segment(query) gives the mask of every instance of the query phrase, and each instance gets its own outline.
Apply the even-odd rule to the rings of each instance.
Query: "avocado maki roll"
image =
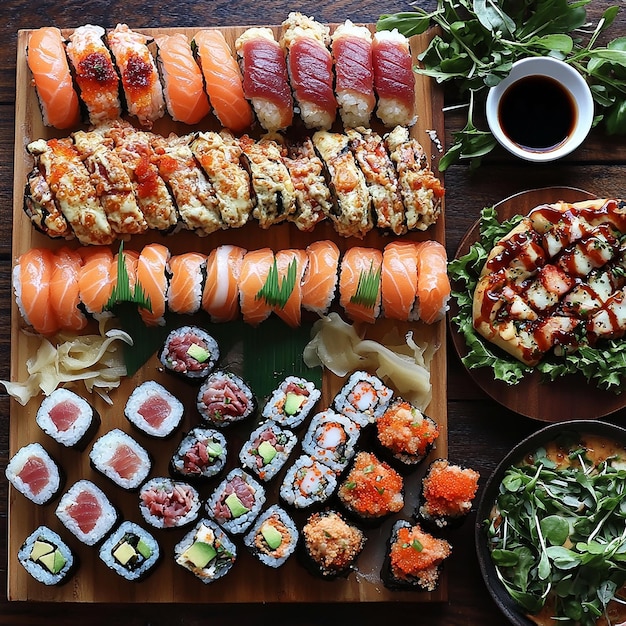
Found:
[[[155,381],[146,381],[134,389],[130,395],[125,406],[124,413],[126,417],[132,425],[144,434],[157,439],[165,439],[172,436],[181,423],[184,413],[184,407],[181,401],[177,398],[163,386]]]
[[[253,471],[262,481],[266,482],[272,479],[284,465],[297,442],[295,434],[272,421],[266,421],[253,431],[248,439],[241,448],[239,457],[242,465]]]
[[[159,360],[167,372],[177,375],[191,382],[200,382],[213,370],[219,358],[219,348],[215,339],[203,329],[197,326],[187,325],[171,331],[168,335],[159,353]]]
[[[153,571],[160,559],[160,548],[156,540],[145,530],[138,525],[130,521],[125,521],[108,537],[99,550],[99,557],[112,571],[129,581],[138,581],[143,579]]]
[[[303,509],[326,502],[333,493],[337,485],[337,480],[335,474],[331,468],[308,455],[302,454],[288,470],[280,487],[280,496],[284,502],[298,509]]]
[[[197,490],[186,482],[176,481],[167,477],[155,477],[144,484],[139,493],[139,506],[141,514],[148,524],[156,528],[180,528],[192,523],[197,519],[201,505],[200,495]]]
[[[258,519],[252,528],[244,537],[244,543],[250,551],[254,555],[264,564],[273,568],[277,568],[283,565],[296,549],[298,538],[298,532],[294,522],[284,509],[277,505],[272,505]]]
[[[250,387],[236,374],[222,370],[216,370],[205,379],[200,388],[197,395],[197,408],[201,417],[206,423],[219,428],[223,428],[251,417],[257,411],[256,399]]]
[[[315,386],[315,384],[303,378],[294,376],[288,376],[281,383],[268,400],[262,412],[264,418],[273,420],[283,426],[290,428],[298,428],[309,414],[322,394]]]
[[[202,582],[206,584],[211,583],[225,576],[232,567],[237,557],[237,548],[224,530],[218,524],[208,519],[203,519],[174,547],[174,554],[176,563],[191,572]]]
[[[227,442],[223,434],[214,429],[208,428],[196,427],[186,434],[181,441],[170,462],[170,473],[175,477],[191,481],[208,479],[218,474],[224,469],[227,458]]]
[[[364,371],[358,371],[353,373],[334,399],[333,407],[337,412],[350,418],[362,427],[375,422],[384,412],[392,400],[393,394],[392,390],[383,383],[379,378]]]
[[[68,581],[78,564],[77,560],[74,554],[57,533],[42,525],[27,537],[18,552],[18,561],[34,579],[45,585],[51,586],[60,585]]]

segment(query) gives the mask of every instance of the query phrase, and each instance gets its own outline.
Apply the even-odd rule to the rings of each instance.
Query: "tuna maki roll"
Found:
[[[303,451],[328,466],[337,473],[341,473],[355,454],[355,447],[359,439],[360,429],[358,425],[350,419],[331,410],[327,410],[317,414],[313,417],[302,442]]]
[[[353,373],[334,399],[334,410],[350,418],[362,427],[375,422],[385,411],[392,399],[394,393],[380,379],[364,371],[358,371]]]
[[[252,432],[248,440],[242,446],[239,457],[242,465],[253,471],[264,482],[271,480],[284,465],[297,442],[297,438],[290,430],[284,429],[274,422],[269,421],[262,424]]]
[[[249,386],[238,376],[233,373],[225,371],[213,371],[202,384],[197,395],[197,407],[201,417],[204,421],[216,427],[222,428],[241,421],[253,415],[256,410],[256,400]]]
[[[136,388],[131,394],[126,404],[124,412],[127,419],[138,429],[149,436],[162,439],[171,436],[180,424],[184,413],[184,405],[164,387],[155,381],[146,381]]]
[[[262,412],[264,418],[273,420],[285,427],[296,428],[304,421],[320,397],[321,393],[313,383],[299,377],[288,376],[271,395]]]
[[[156,540],[145,530],[138,525],[130,521],[125,521],[110,535],[100,548],[99,553],[100,559],[115,573],[130,581],[138,581],[143,579],[152,572],[160,559],[160,549]]]
[[[185,526],[197,520],[201,505],[200,497],[196,489],[187,483],[166,477],[155,477],[144,484],[139,493],[139,506],[141,514],[147,523],[156,528],[177,528]]]
[[[225,531],[220,528],[218,524],[209,519],[202,519],[175,547],[174,551],[176,563],[193,573],[204,584],[211,583],[225,576],[232,567],[237,557],[237,548]]]
[[[69,530],[81,541],[87,545],[92,546],[100,543],[117,522],[118,515],[116,510],[103,492],[93,482],[86,480],[79,480],[63,495],[56,509],[56,515],[63,524]]]
[[[45,526],[40,526],[25,540],[18,552],[18,561],[34,579],[43,584],[49,586],[60,585],[66,582],[76,568],[77,564],[76,558],[69,547],[65,543],[58,534]]]
[[[251,530],[244,538],[244,542],[248,549],[264,564],[275,569],[282,566],[295,550],[298,539],[298,532],[294,522],[284,509],[277,505],[272,505],[258,519]]]
[[[196,427],[184,436],[170,462],[170,473],[174,476],[186,480],[198,480],[210,478],[220,473],[225,466],[227,458],[227,442],[223,434],[213,429],[208,428]]]
[[[12,486],[34,503],[41,505],[49,503],[59,492],[62,487],[63,480],[60,468],[40,443],[31,443],[19,449],[9,462],[4,473]]]
[[[333,510],[328,510],[311,514],[302,529],[304,562],[308,570],[323,578],[331,580],[335,578],[348,575],[354,568],[356,560],[366,544],[366,536],[360,529],[346,521],[341,514]]]
[[[95,441],[89,455],[92,467],[122,488],[128,490],[135,490],[146,480],[152,465],[149,453],[137,441],[120,429],[113,429]]]
[[[42,430],[60,444],[72,448],[83,450],[96,431],[100,423],[100,418],[89,402],[77,394],[65,388],[59,387],[43,400],[36,414],[36,422]]]
[[[433,592],[438,586],[443,563],[451,553],[451,546],[446,540],[435,537],[426,532],[418,525],[413,526],[407,520],[399,520],[393,525],[386,555],[381,573],[381,578],[385,586],[393,590],[403,590],[412,589]]]
[[[241,469],[235,467],[217,487],[207,502],[206,509],[211,518],[229,532],[236,534],[244,533],[250,526],[258,515],[266,500],[264,488],[255,480]]]
[[[301,455],[288,470],[280,488],[280,497],[288,504],[300,510],[314,505],[321,504],[329,499],[337,485],[337,480],[333,471],[329,467],[307,455]]]
[[[219,356],[218,344],[212,336],[203,329],[197,326],[188,325],[174,330],[169,333],[159,354],[159,359],[166,371],[180,376],[192,382],[198,382],[204,379],[214,368]]]
[[[421,498],[415,513],[416,520],[426,527],[436,530],[457,527],[462,523],[471,510],[472,504],[478,488],[479,473],[471,469],[451,464],[445,459],[436,459],[430,465],[427,473],[422,481]]]

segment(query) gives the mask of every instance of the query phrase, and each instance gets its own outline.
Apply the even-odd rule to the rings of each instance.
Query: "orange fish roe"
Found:
[[[381,444],[396,454],[405,454],[421,458],[427,453],[439,434],[439,427],[433,420],[422,414],[420,410],[404,400],[398,400],[377,420],[378,439]]]
[[[446,520],[441,518],[452,517],[461,517],[469,513],[478,487],[479,473],[471,469],[460,467],[456,465],[451,465],[446,459],[436,459],[431,465],[428,472],[423,481],[422,486],[423,502],[419,510],[421,516],[428,519],[433,519],[438,526],[447,526]]]
[[[397,512],[404,506],[403,489],[403,478],[387,464],[378,460],[371,452],[360,452],[355,458],[353,466],[346,479],[339,488],[338,495],[345,506],[355,513],[363,517],[380,517]]]
[[[419,525],[413,526],[405,522],[406,526],[398,528],[395,539],[391,544],[389,557],[391,574],[396,581],[400,583],[405,582],[410,584],[413,580],[425,590],[431,591],[436,588],[439,578],[439,570],[441,563],[451,554],[451,546],[446,540],[437,538],[423,531]]]

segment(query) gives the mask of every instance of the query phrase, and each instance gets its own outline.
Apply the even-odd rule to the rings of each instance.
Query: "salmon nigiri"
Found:
[[[79,276],[83,261],[79,252],[63,246],[54,254],[54,266],[50,283],[50,302],[59,322],[59,327],[63,330],[78,331],[83,329],[87,323],[87,319],[80,307],[79,286]]]
[[[375,248],[353,247],[345,252],[341,263],[339,280],[340,302],[348,317],[354,321],[375,322],[380,311],[381,295],[381,280],[382,252]]]
[[[80,110],[78,96],[74,88],[61,31],[54,27],[43,27],[34,31],[30,36],[27,51],[27,62],[33,76],[34,85],[38,96],[42,112],[44,124],[61,129],[66,129],[76,126],[80,121]]]
[[[173,120],[189,124],[196,124],[210,113],[209,101],[204,90],[202,72],[194,58],[190,44],[186,36],[182,32],[171,35],[163,35],[154,39],[158,47],[157,61],[164,88],[164,94],[168,112]]]
[[[137,281],[142,287],[146,296],[150,299],[151,310],[140,308],[139,311],[143,321],[148,325],[163,325],[165,321],[164,317],[166,305],[166,297],[168,282],[167,272],[170,253],[166,247],[157,243],[153,243],[145,245],[140,253],[137,265]]]
[[[213,322],[226,322],[235,319],[239,313],[239,288],[238,283],[240,276],[243,260],[246,250],[237,246],[224,244],[213,249],[207,258],[206,277],[202,300],[202,309],[209,313]]]
[[[337,283],[337,275],[339,260],[339,250],[336,244],[329,240],[322,240],[311,243],[306,249],[308,262],[302,285],[302,306],[306,309],[321,315],[325,314],[330,306],[334,297]]]
[[[274,254],[270,248],[264,248],[247,252],[244,256],[242,264],[239,282],[241,313],[242,311],[244,321],[255,326],[269,317],[272,311],[272,306],[259,294],[266,283],[274,262]]]
[[[167,293],[167,301],[170,312],[182,314],[194,314],[200,309],[202,294],[202,287],[207,259],[205,255],[193,251],[170,257],[170,268],[171,276]]]
[[[447,255],[444,246],[438,242],[431,240],[416,243],[417,251],[417,292],[419,311],[419,319],[427,323],[432,323],[439,320],[444,316],[446,311],[451,289],[447,269]]]
[[[50,250],[43,248],[32,248],[20,256],[13,270],[13,283],[17,303],[24,320],[38,332],[45,335],[51,334],[59,330],[58,321],[50,302],[50,282],[54,266],[54,255]]]
[[[414,318],[414,307],[417,291],[417,249],[415,243],[411,241],[395,241],[384,247],[381,277],[382,297],[382,307],[385,317],[406,321]]]
[[[277,251],[275,255],[278,278],[278,286],[284,293],[285,301],[275,305],[273,310],[278,317],[294,328],[299,326],[301,321],[302,299],[302,279],[307,263],[307,253],[303,250],[289,249]]]
[[[223,126],[235,132],[241,132],[251,126],[253,122],[253,114],[251,106],[244,96],[241,72],[232,52],[221,31],[213,29],[204,29],[195,34],[193,41],[205,81],[205,88],[215,115]]]
[[[83,260],[79,276],[79,293],[80,299],[87,311],[97,317],[102,314],[105,306],[110,298],[113,287],[112,274],[113,254],[109,248],[103,247],[85,247],[80,250]]]

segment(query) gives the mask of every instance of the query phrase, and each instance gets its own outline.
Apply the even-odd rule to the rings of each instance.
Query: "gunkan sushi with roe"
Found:
[[[178,427],[183,417],[184,409],[183,403],[164,387],[155,381],[146,381],[137,387],[130,395],[125,406],[124,413],[131,424],[143,433],[152,437],[162,439],[171,436]]]
[[[262,481],[266,482],[272,479],[284,465],[297,442],[297,438],[293,432],[280,426],[271,420],[263,423],[253,431],[248,439],[241,448],[239,456],[242,465],[253,471]]]
[[[295,523],[285,510],[278,505],[273,505],[266,510],[257,520],[252,528],[244,537],[244,543],[253,555],[257,557],[263,564],[273,568],[277,568],[283,565],[296,549],[299,534]]]
[[[77,560],[72,551],[57,533],[42,525],[27,537],[18,552],[18,561],[34,579],[43,584],[50,586],[63,584],[67,581],[76,568]]]
[[[43,505],[51,501],[59,492],[62,487],[63,479],[60,468],[40,443],[31,443],[19,449],[11,459],[6,467],[5,474],[12,486],[35,504]]]
[[[279,424],[291,428],[296,428],[302,424],[315,405],[321,394],[320,390],[316,388],[315,384],[300,377],[288,376],[281,383],[268,400],[262,412],[264,418],[273,420]]]
[[[219,357],[219,346],[213,337],[203,329],[197,326],[188,325],[175,329],[169,333],[159,354],[159,359],[165,370],[192,382],[198,382],[204,379],[213,369]]]
[[[195,427],[184,436],[172,457],[169,467],[171,475],[184,480],[201,480],[208,479],[220,473],[225,466],[227,458],[227,441],[223,434],[212,428]]]

